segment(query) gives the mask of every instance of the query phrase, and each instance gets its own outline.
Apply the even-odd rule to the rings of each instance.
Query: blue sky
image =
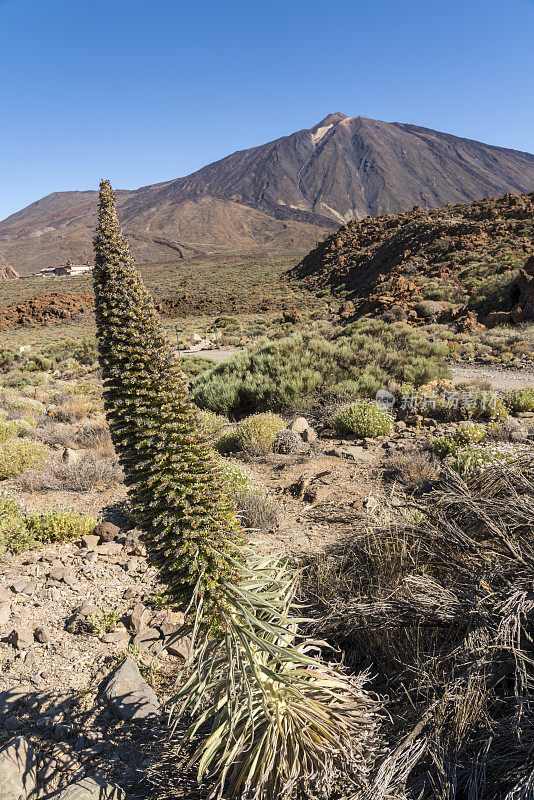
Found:
[[[324,0],[248,0],[196,2],[177,0],[0,0],[0,52],[2,121],[0,125],[0,219],[53,190],[95,188],[101,176],[109,177],[117,188],[130,188],[182,176],[235,150],[250,147],[312,125],[333,110],[390,121],[409,122],[503,146],[534,152],[534,0],[377,0],[373,2]]]

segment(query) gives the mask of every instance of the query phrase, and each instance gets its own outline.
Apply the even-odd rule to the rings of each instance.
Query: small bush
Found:
[[[284,421],[276,414],[269,412],[254,414],[246,418],[239,423],[237,431],[238,439],[240,447],[248,454],[254,456],[259,456],[266,455],[272,448],[277,434],[286,427]]]
[[[239,440],[237,428],[231,428],[222,432],[212,443],[213,448],[220,454],[225,455],[234,452],[239,449]]]
[[[504,404],[510,413],[526,412],[530,412],[534,411],[534,387],[525,387],[508,391],[504,397]]]
[[[92,533],[99,520],[94,516],[66,507],[57,507],[40,514],[29,514],[26,518],[26,526],[32,537],[37,541],[43,544],[47,544],[77,538],[83,535]]]
[[[24,490],[32,492],[37,491],[52,491],[60,489],[69,491],[80,492],[95,490],[104,490],[123,481],[123,473],[116,456],[110,457],[103,457],[96,451],[88,451],[83,453],[77,463],[70,464],[57,460],[51,462],[45,470],[28,469],[18,479],[17,483]]]
[[[74,396],[65,398],[55,411],[54,415],[57,420],[61,422],[68,422],[72,423],[80,420],[88,416],[94,409],[94,405],[92,401],[87,398],[80,396]]]
[[[268,531],[276,527],[278,523],[278,511],[276,503],[268,497],[263,487],[255,486],[246,489],[237,489],[235,496],[235,500],[237,511],[243,527],[252,530]]]
[[[15,496],[7,492],[2,492],[0,495],[0,558],[5,548],[13,552],[17,552],[21,549],[25,549],[26,544],[29,538],[24,519],[24,513],[21,504]]]
[[[306,448],[306,447],[300,435],[294,431],[286,428],[278,432],[273,443],[273,452],[280,454],[295,454],[302,453]]]
[[[0,443],[0,480],[10,478],[20,474],[27,469],[38,468],[43,466],[49,456],[49,451],[47,447],[41,443],[19,438],[13,438]]]
[[[516,460],[518,454],[502,446],[495,445],[486,447],[478,446],[474,446],[462,447],[455,452],[450,465],[466,480],[470,480],[475,478],[486,469],[501,464],[506,464]]]
[[[193,356],[182,357],[180,362],[182,370],[189,379],[191,381],[212,369],[213,369],[214,364],[213,360],[197,355]]]
[[[341,433],[351,433],[361,438],[369,437],[373,438],[378,436],[391,434],[393,430],[393,419],[388,411],[379,407],[373,400],[356,400],[343,407],[332,419],[332,426]]]
[[[470,422],[466,422],[459,425],[457,430],[454,435],[454,439],[460,446],[480,443],[486,436],[486,429],[480,424]]]
[[[394,452],[390,457],[388,463],[388,467],[394,472],[396,477],[409,489],[413,491],[419,491],[426,490],[431,484],[437,480],[441,471],[440,463],[431,453],[424,451],[417,450],[410,452]]]
[[[200,410],[199,415],[201,428],[203,432],[209,439],[213,439],[228,423],[227,418],[208,410]]]

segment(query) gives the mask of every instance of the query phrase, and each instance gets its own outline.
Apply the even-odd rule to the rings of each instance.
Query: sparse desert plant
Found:
[[[51,459],[45,468],[40,470],[29,469],[22,473],[17,481],[19,486],[28,491],[44,491],[61,489],[76,492],[82,492],[95,490],[103,490],[122,482],[123,478],[122,470],[116,456],[104,457],[97,451],[88,450],[80,452],[80,457],[73,463],[67,463],[56,457]]]
[[[496,445],[478,446],[474,445],[461,447],[452,453],[452,458],[450,462],[451,467],[468,482],[478,477],[481,473],[490,468],[503,464],[509,464],[518,458],[518,452],[513,448],[507,447],[504,445]]]
[[[88,416],[94,409],[94,404],[90,399],[75,395],[65,398],[57,408],[54,415],[57,420],[61,422],[76,422]]]
[[[49,457],[50,452],[48,448],[41,443],[22,438],[13,438],[0,443],[0,480],[10,478],[18,475],[27,469],[34,469],[43,466]]]
[[[46,544],[78,538],[83,535],[91,533],[100,520],[94,516],[68,507],[60,506],[48,510],[42,513],[28,514],[26,518],[26,526],[36,541]]]
[[[121,614],[117,609],[106,610],[105,608],[100,607],[100,614],[90,614],[87,625],[88,631],[93,635],[99,637],[116,629],[120,620]]]
[[[504,404],[510,413],[526,412],[530,412],[534,411],[534,387],[524,387],[526,388],[514,389],[506,392],[503,399]]]
[[[237,429],[238,441],[241,449],[251,456],[263,456],[271,451],[277,434],[286,427],[284,420],[277,415],[271,412],[264,412],[251,415],[242,420],[239,424]]]
[[[207,410],[199,410],[199,416],[200,424],[203,432],[209,440],[217,437],[217,434],[220,434],[224,427],[229,424],[228,419],[223,416]]]
[[[373,400],[355,400],[340,409],[330,422],[334,428],[343,433],[351,433],[360,438],[374,438],[378,436],[391,434],[393,430],[393,419],[390,413],[385,409],[381,408]]]
[[[216,437],[212,443],[212,445],[216,452],[225,455],[234,452],[239,449],[239,438],[237,429],[237,425],[224,430]]]
[[[16,496],[9,492],[0,492],[0,559],[3,551],[7,549],[11,552],[18,552],[27,548],[31,540],[24,519],[24,511],[20,502]]]
[[[282,454],[296,454],[301,453],[307,449],[300,435],[296,432],[287,428],[285,428],[276,434],[272,448],[275,453]]]
[[[170,602],[185,609],[186,628],[191,633],[191,654],[173,698],[175,719],[191,714],[192,723],[182,736],[183,747],[194,745],[191,763],[198,763],[198,781],[211,783],[215,795],[248,796],[256,799],[316,796],[318,782],[323,794],[329,794],[339,771],[356,789],[365,786],[377,744],[377,702],[362,690],[365,677],[352,678],[317,658],[314,644],[297,640],[292,609],[296,577],[280,557],[264,557],[247,547],[218,464],[201,429],[197,411],[188,395],[187,382],[163,329],[153,302],[135,269],[116,217],[114,200],[109,181],[101,184],[94,273],[97,332],[110,429],[125,472],[133,514],[142,529],[149,554],[167,588]]]
[[[439,477],[441,470],[441,466],[438,460],[427,451],[415,450],[416,451],[401,452],[397,451],[392,454],[388,461],[388,467],[394,472],[396,477],[409,489],[413,491],[418,491],[427,490]]]

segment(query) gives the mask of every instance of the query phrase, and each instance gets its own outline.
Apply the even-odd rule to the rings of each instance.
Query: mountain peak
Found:
[[[318,128],[338,124],[345,119],[348,119],[347,115],[343,114],[344,113],[337,111],[339,112],[330,113],[322,120],[310,129],[314,130]]]

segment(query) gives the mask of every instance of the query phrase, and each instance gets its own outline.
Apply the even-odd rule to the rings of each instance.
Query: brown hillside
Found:
[[[513,312],[514,322],[534,318],[531,278],[532,258],[525,273],[524,267],[534,250],[534,194],[508,194],[504,196],[462,205],[449,205],[431,211],[415,208],[411,212],[350,221],[311,251],[290,274],[306,281],[308,285],[318,287],[328,285],[346,290],[357,314],[386,312],[388,318],[422,320],[432,318],[446,321],[464,305],[483,318],[492,311]],[[513,321],[503,314],[499,321]]]

